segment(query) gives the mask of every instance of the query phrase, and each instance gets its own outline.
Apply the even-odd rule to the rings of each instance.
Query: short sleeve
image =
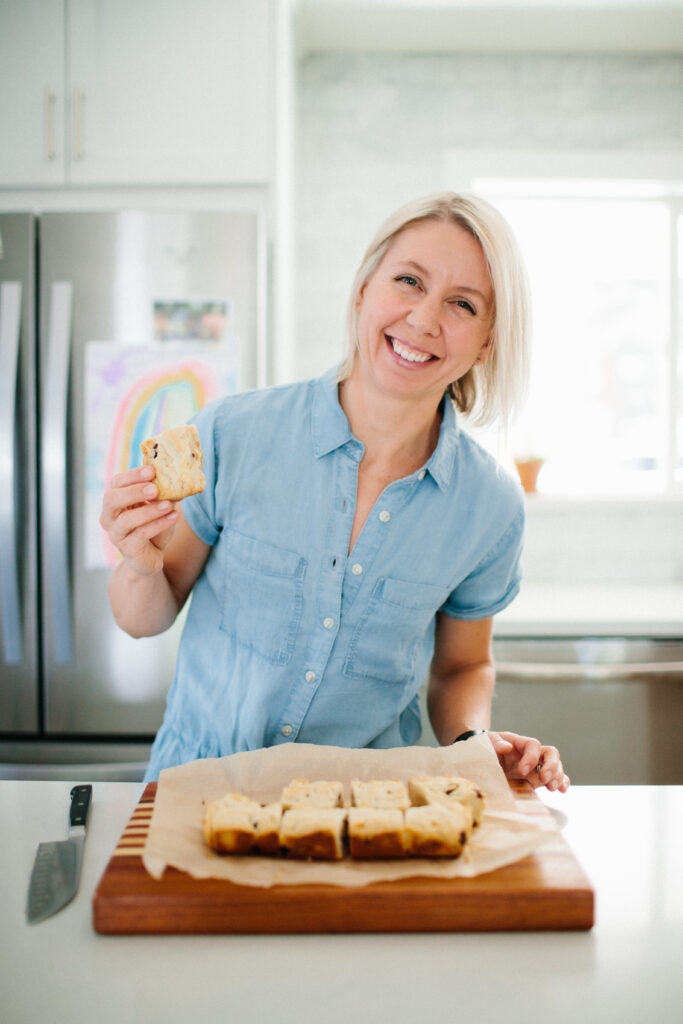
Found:
[[[498,613],[510,604],[519,591],[522,577],[521,558],[523,547],[525,515],[523,505],[509,526],[472,572],[456,587],[440,610],[450,617],[463,620],[476,620],[488,618]]]
[[[190,496],[182,501],[182,509],[184,517],[197,536],[206,544],[213,545],[219,536],[221,525],[218,521],[216,497],[218,481],[218,435],[225,409],[225,400],[218,400],[205,406],[189,421],[197,425],[203,458],[202,468],[205,478],[205,487],[203,492]]]

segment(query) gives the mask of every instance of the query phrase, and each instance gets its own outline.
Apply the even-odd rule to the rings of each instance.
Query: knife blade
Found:
[[[68,839],[64,841],[41,843],[38,847],[32,871],[28,894],[26,912],[28,923],[36,923],[49,917],[69,903],[78,889],[88,814],[92,791],[92,784],[73,786],[70,793],[71,798]]]

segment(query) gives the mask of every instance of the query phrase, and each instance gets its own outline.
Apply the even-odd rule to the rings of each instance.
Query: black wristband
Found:
[[[473,736],[483,734],[486,730],[467,730],[456,737],[451,743],[455,743],[466,740]]]

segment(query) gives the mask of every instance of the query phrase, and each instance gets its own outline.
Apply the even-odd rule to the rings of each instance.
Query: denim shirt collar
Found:
[[[360,461],[363,450],[362,444],[352,434],[348,420],[339,402],[338,391],[338,370],[335,366],[316,381],[312,409],[312,438],[314,457],[319,458],[349,443]],[[441,406],[443,414],[437,446],[424,467],[443,492],[449,487],[453,473],[460,428],[453,401],[445,394]]]

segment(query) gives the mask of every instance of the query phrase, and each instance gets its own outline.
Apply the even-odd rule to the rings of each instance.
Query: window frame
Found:
[[[452,151],[446,153],[444,165],[444,188],[475,192],[495,203],[497,199],[546,199],[655,200],[668,210],[669,268],[668,296],[669,300],[666,354],[668,380],[665,440],[662,455],[664,486],[657,492],[641,496],[636,494],[595,495],[595,500],[683,500],[683,437],[679,439],[679,424],[683,419],[683,382],[679,383],[679,374],[683,377],[683,152],[644,153],[624,151],[481,151]],[[590,501],[593,496],[587,491],[583,496],[567,496],[566,500]],[[553,500],[564,500],[560,495],[552,495]]]

